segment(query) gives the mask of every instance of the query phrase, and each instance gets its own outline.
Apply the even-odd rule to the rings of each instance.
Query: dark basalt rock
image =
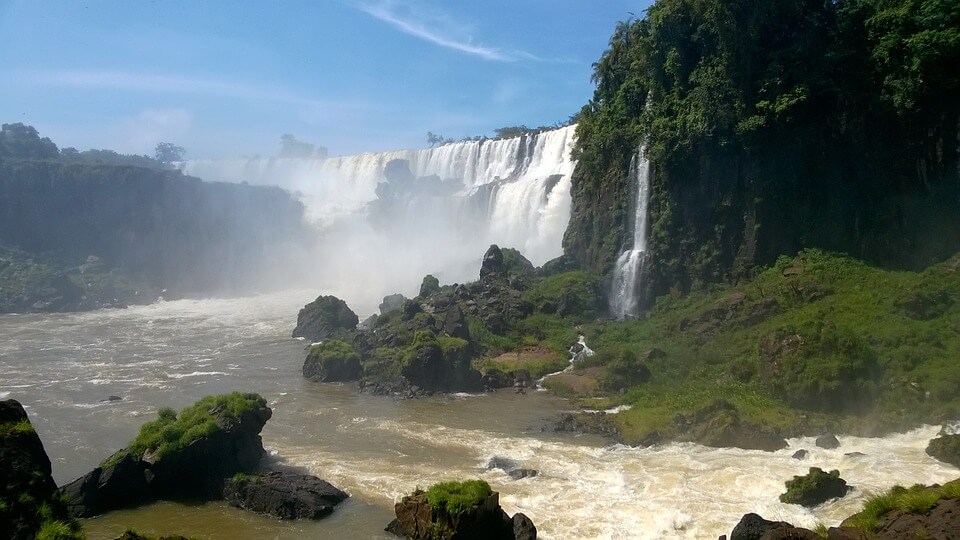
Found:
[[[618,428],[607,416],[605,412],[598,412],[596,413],[563,413],[560,418],[554,425],[554,431],[563,432],[603,435],[618,441],[620,440],[620,433]]]
[[[539,471],[535,469],[523,468],[517,468],[519,469],[510,470],[508,473],[509,476],[515,480],[519,480],[524,478],[528,478],[535,477],[539,475]]]
[[[321,296],[304,307],[298,314],[297,325],[292,333],[293,337],[303,337],[313,342],[334,338],[345,338],[356,329],[360,319],[347,305],[344,301],[333,296]]]
[[[829,434],[823,434],[817,437],[815,443],[817,447],[827,449],[835,449],[839,447],[840,443],[836,436],[828,433]]]
[[[468,328],[463,312],[459,304],[453,303],[447,310],[444,319],[444,332],[450,336],[470,341],[471,337]]]
[[[496,245],[491,245],[486,252],[482,260],[480,272],[480,278],[481,282],[503,276],[505,271],[503,254],[500,248]]]
[[[235,507],[273,516],[279,519],[320,519],[332,513],[335,506],[347,499],[349,495],[318,477],[282,472],[270,472],[265,474],[246,476],[239,475],[226,481],[223,493],[225,501]]]
[[[188,538],[180,535],[166,536],[161,536],[156,538],[144,536],[137,532],[132,530],[128,530],[114,540],[189,540]]]
[[[787,491],[778,498],[781,502],[801,505],[807,507],[813,507],[834,498],[843,497],[850,489],[847,484],[839,475],[839,471],[835,470],[828,472],[816,467],[811,467],[808,474],[803,476],[796,476],[785,483]]]
[[[440,292],[440,286],[438,278],[429,274],[423,278],[420,288],[418,298],[427,298],[439,292]]]
[[[302,369],[303,376],[307,379],[314,382],[339,382],[359,380],[363,373],[360,357],[349,345],[339,340],[331,340],[311,347],[307,357],[304,362]]]
[[[488,470],[494,470],[498,469],[506,472],[516,468],[520,465],[512,459],[500,456],[493,456],[488,462],[486,468]]]
[[[386,315],[401,308],[407,299],[400,293],[389,295],[384,297],[381,303],[378,307],[381,315]]]
[[[66,518],[65,510],[55,497],[56,485],[51,475],[51,464],[39,437],[33,428],[23,407],[15,400],[0,401],[0,499],[6,503],[0,510],[0,536],[16,539],[34,539],[43,519],[38,511],[41,504],[47,504],[56,519]]]
[[[535,525],[524,514],[517,514],[511,518],[499,505],[499,493],[493,492],[487,499],[477,506],[452,516],[441,510],[433,510],[423,493],[403,497],[401,501],[395,504],[396,518],[384,529],[392,534],[414,540],[535,540],[537,535]]]
[[[769,521],[754,513],[750,513],[743,516],[731,533],[730,540],[817,540],[821,538],[811,531],[794,527],[791,523]]]
[[[926,453],[938,460],[952,465],[956,467],[960,467],[960,435],[941,434],[939,437],[931,440],[926,449]]]
[[[808,455],[809,453],[808,451],[804,449],[799,449],[791,456],[795,459],[801,460],[805,459]]]
[[[139,505],[157,500],[213,500],[221,497],[224,479],[238,472],[252,471],[265,453],[259,433],[273,412],[258,395],[259,408],[244,411],[239,417],[234,417],[219,405],[209,411],[218,426],[217,430],[194,440],[183,447],[158,457],[147,451],[140,455],[133,455],[124,449],[107,467],[99,467],[59,489],[71,517],[91,517],[116,509]]]

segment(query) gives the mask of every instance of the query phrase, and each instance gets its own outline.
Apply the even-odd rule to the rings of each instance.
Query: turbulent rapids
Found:
[[[457,142],[429,149],[397,151],[315,159],[188,160],[180,165],[182,172],[207,180],[276,185],[301,194],[310,219],[324,235],[314,252],[349,251],[342,260],[325,259],[321,263],[326,285],[341,278],[357,281],[357,272],[378,268],[364,282],[382,284],[375,292],[381,296],[415,284],[426,273],[438,274],[446,282],[461,281],[473,275],[479,255],[491,244],[516,247],[537,266],[562,253],[561,240],[570,215],[571,176],[576,163],[569,156],[575,139],[575,124],[564,128],[507,139]],[[377,186],[385,182],[384,169],[395,160],[406,161],[413,178],[406,191],[386,197]],[[384,284],[378,266],[392,257],[401,262],[393,268],[395,280]],[[356,298],[359,302],[369,303],[380,298]],[[440,191],[427,189],[439,185],[445,188]],[[349,236],[350,245],[341,243]]]
[[[745,511],[812,527],[818,520],[830,525],[856,510],[867,496],[895,484],[942,482],[957,477],[956,469],[929,458],[922,449],[938,429],[930,427],[879,439],[840,437],[842,446],[832,451],[815,447],[811,438],[789,440],[790,447],[774,453],[673,444],[647,449],[605,445],[604,440],[539,431],[568,404],[541,391],[518,396],[512,392],[402,400],[358,394],[355,386],[307,383],[299,374],[304,344],[288,337],[297,308],[315,290],[241,299],[163,302],[155,305],[89,313],[0,317],[0,357],[5,368],[0,395],[24,402],[50,454],[56,479],[63,484],[86,471],[126,442],[162,406],[182,407],[205,395],[235,390],[257,391],[267,398],[275,414],[262,434],[269,451],[281,464],[305,468],[350,492],[351,498],[330,519],[316,523],[283,523],[216,504],[193,508],[167,503],[110,514],[84,523],[90,539],[113,538],[125,527],[190,534],[212,539],[332,537],[353,538],[390,538],[381,531],[392,516],[392,504],[402,493],[442,480],[480,476],[500,491],[507,512],[524,512],[535,521],[544,538],[714,538],[729,531]],[[776,501],[786,479],[812,465],[841,469],[856,492],[812,511]],[[500,470],[486,471],[486,462],[499,455],[540,471],[539,476],[515,481]],[[799,447],[811,451],[804,462],[790,458]],[[121,396],[123,401],[101,402],[110,395]]]

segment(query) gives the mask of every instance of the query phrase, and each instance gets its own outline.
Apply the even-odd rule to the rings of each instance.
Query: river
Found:
[[[0,398],[15,398],[24,404],[51,458],[55,480],[61,485],[87,472],[129,441],[161,406],[185,407],[205,395],[238,390],[259,392],[275,411],[262,434],[272,464],[306,469],[352,495],[330,518],[317,522],[281,522],[218,504],[196,506],[162,503],[83,521],[90,540],[114,538],[127,527],[149,532],[232,540],[262,538],[393,538],[382,531],[392,516],[392,503],[403,494],[442,480],[480,476],[500,492],[507,513],[522,511],[533,519],[543,538],[713,538],[729,532],[744,512],[752,512],[804,526],[831,525],[858,509],[866,496],[896,484],[944,482],[960,476],[960,471],[927,457],[923,449],[939,428],[930,426],[880,439],[841,437],[842,446],[835,450],[817,449],[810,438],[792,439],[788,449],[773,453],[673,444],[647,449],[612,446],[600,438],[554,433],[544,427],[570,404],[544,392],[461,395],[405,400],[360,394],[354,385],[311,384],[300,377],[305,343],[289,337],[299,308],[317,295],[315,291],[295,291],[240,299],[185,300],[90,313],[0,316]],[[812,511],[777,502],[785,480],[812,467],[837,468],[856,491]],[[501,471],[485,471],[485,465],[492,456],[503,456],[540,471],[540,476],[514,481]],[[799,447],[811,451],[804,462],[790,458]],[[100,401],[118,395],[122,401]]]

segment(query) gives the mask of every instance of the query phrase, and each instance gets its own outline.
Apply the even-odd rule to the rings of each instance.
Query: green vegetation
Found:
[[[149,451],[158,461],[169,453],[179,450],[196,440],[214,433],[220,429],[217,423],[215,414],[236,419],[246,413],[266,406],[266,400],[257,394],[236,392],[228,394],[205,397],[193,405],[182,410],[178,414],[171,408],[160,408],[157,420],[145,423],[136,437],[126,449],[113,455],[100,465],[105,468],[114,464],[127,455],[139,458]]]
[[[604,367],[601,382],[608,391],[629,388],[614,401],[634,407],[612,417],[626,442],[634,444],[656,430],[669,439],[676,431],[675,415],[695,412],[722,398],[735,406],[744,421],[791,436],[827,428],[854,433],[872,434],[913,427],[919,423],[939,423],[960,415],[960,375],[955,359],[960,356],[960,296],[960,256],[920,272],[885,271],[844,256],[809,249],[795,258],[783,257],[776,264],[736,286],[716,286],[692,294],[661,297],[648,319],[622,322],[604,321],[583,325],[587,342],[598,353],[581,368]],[[916,298],[916,291],[941,299],[936,317],[918,317],[903,309],[904,299]],[[546,326],[546,315],[536,314],[524,323]],[[647,383],[639,383],[641,365],[651,371]],[[664,352],[644,359],[636,354],[655,348]],[[554,314],[549,321],[562,324]]]
[[[925,513],[934,507],[939,499],[953,499],[960,498],[960,479],[937,487],[927,487],[919,484],[908,488],[900,486],[895,486],[886,492],[869,498],[865,503],[862,511],[848,518],[843,524],[861,528],[869,532],[876,531],[879,520],[882,516],[891,511],[898,510],[908,513],[920,514]]]
[[[24,419],[23,421],[0,423],[0,438],[3,438],[23,434],[34,433],[35,431],[29,420]]]
[[[807,475],[797,476],[785,482],[786,492],[780,495],[779,500],[784,503],[808,506],[814,506],[830,498],[843,495],[848,489],[845,482],[841,478],[838,470],[826,472],[817,467],[811,467]]]
[[[960,65],[960,10],[949,0],[860,0],[771,2],[766,0],[657,0],[641,19],[618,23],[607,50],[594,65],[595,94],[578,116],[572,217],[564,239],[565,253],[598,274],[607,276],[628,236],[633,200],[628,176],[631,160],[643,144],[652,163],[649,249],[644,281],[644,300],[746,278],[755,264],[770,265],[782,254],[813,247],[846,253],[889,268],[922,268],[960,250],[960,202],[956,124],[960,114],[960,75],[945,66]]]
[[[428,502],[433,510],[443,512],[452,517],[479,505],[492,494],[492,489],[486,481],[480,480],[468,480],[460,482],[455,481],[439,483],[430,487],[425,493]]]
[[[598,304],[601,297],[598,280],[586,272],[582,271],[571,271],[547,277],[537,281],[529,290],[524,293],[524,299],[532,303],[538,311],[547,314],[558,314],[562,316],[576,315],[583,319],[590,319],[600,312]]]

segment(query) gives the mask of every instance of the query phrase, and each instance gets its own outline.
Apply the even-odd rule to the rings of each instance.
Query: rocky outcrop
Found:
[[[0,508],[0,530],[11,539],[34,539],[44,520],[64,520],[69,530],[73,525],[67,518],[65,510],[56,497],[56,486],[51,475],[51,464],[41,441],[21,404],[14,400],[0,401],[0,500],[3,504]],[[49,510],[49,516],[42,515],[40,509],[44,504]]]
[[[359,323],[359,318],[348,306],[343,300],[333,296],[320,296],[315,300],[308,304],[298,312],[297,324],[293,332],[293,337],[303,337],[313,342],[336,338],[341,339],[350,335],[356,328]]]
[[[736,407],[725,401],[718,401],[690,415],[679,415],[673,420],[677,433],[676,440],[694,442],[707,446],[721,448],[731,447],[769,451],[775,451],[787,447],[787,443],[780,434],[749,423],[741,419]]]
[[[256,475],[237,475],[226,481],[223,492],[224,500],[229,504],[239,508],[273,516],[279,519],[320,519],[332,513],[335,506],[348,498],[347,493],[314,476],[302,475],[283,472],[270,472]]]
[[[795,538],[798,540],[814,540],[818,537],[810,531],[806,531],[814,536],[801,534],[797,534],[798,529],[789,523],[780,521],[769,521],[754,513],[750,513],[743,516],[731,533],[730,540],[756,540],[776,538],[780,539]],[[795,536],[788,536],[791,534],[795,534]]]
[[[803,476],[796,476],[785,483],[787,491],[779,497],[779,501],[790,504],[796,504],[808,507],[816,506],[831,499],[842,497],[851,489],[839,475],[839,471],[835,470],[828,472],[816,467],[811,467],[808,474]]]
[[[960,467],[960,434],[952,434],[941,433],[940,436],[930,441],[926,449],[926,453],[938,460],[952,465],[956,467]]]
[[[489,496],[477,505],[452,515],[443,510],[432,508],[424,493],[417,493],[405,497],[395,505],[396,518],[385,528],[389,532],[412,540],[534,540],[537,536],[536,528],[530,519],[521,513],[510,516],[499,506],[499,494],[493,491]]]
[[[487,470],[500,470],[506,473],[515,480],[526,478],[534,477],[539,475],[539,471],[534,469],[520,467],[518,463],[511,459],[499,456],[494,456],[488,461]]]
[[[259,434],[272,413],[263,398],[255,394],[232,394],[206,398],[176,416],[162,411],[159,419],[145,425],[129,447],[117,453],[91,472],[60,488],[71,517],[92,517],[114,509],[133,506],[160,499],[206,500],[220,498],[224,479],[237,473],[252,471],[265,453]],[[176,443],[168,443],[157,435],[162,429],[176,435]],[[193,431],[199,433],[191,438],[187,434]]]
[[[947,539],[957,538],[960,530],[960,499],[941,499],[930,509],[921,513],[912,513],[899,509],[894,509],[884,514],[878,519],[874,533],[869,538],[888,540],[912,538]]]
[[[351,346],[342,341],[334,339],[312,346],[302,368],[303,376],[310,381],[319,382],[338,382],[359,380],[363,373],[359,355]]]
[[[398,293],[385,296],[378,307],[381,316],[382,316],[401,308],[408,299],[401,294]]]

